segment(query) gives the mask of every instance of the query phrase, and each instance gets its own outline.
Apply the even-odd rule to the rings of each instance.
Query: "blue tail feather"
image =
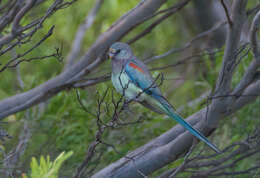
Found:
[[[204,136],[201,132],[194,128],[188,123],[180,116],[175,112],[174,111],[172,106],[168,103],[166,99],[161,96],[156,96],[155,98],[159,101],[165,110],[168,115],[173,119],[179,123],[185,128],[192,134],[205,143],[216,152],[219,153],[221,153],[221,151],[212,143]]]

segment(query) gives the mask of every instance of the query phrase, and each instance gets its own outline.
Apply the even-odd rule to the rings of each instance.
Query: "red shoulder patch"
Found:
[[[143,68],[141,68],[135,64],[131,62],[129,64],[132,68],[136,69],[140,72],[144,73],[145,72],[141,69]]]

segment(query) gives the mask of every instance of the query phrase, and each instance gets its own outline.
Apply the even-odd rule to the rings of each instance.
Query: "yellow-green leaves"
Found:
[[[72,151],[71,151],[67,153],[63,152],[53,161],[50,160],[50,156],[48,155],[45,159],[42,155],[40,158],[39,164],[35,157],[32,158],[31,165],[31,172],[30,176],[27,177],[26,175],[23,177],[28,178],[28,177],[35,178],[57,178],[59,170],[63,162],[69,158],[73,153]]]

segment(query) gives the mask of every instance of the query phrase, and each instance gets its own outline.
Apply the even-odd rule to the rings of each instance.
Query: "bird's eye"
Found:
[[[120,53],[121,51],[121,49],[118,49],[116,52],[116,54]]]

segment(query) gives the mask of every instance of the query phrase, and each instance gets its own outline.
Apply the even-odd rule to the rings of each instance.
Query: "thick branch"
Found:
[[[250,38],[252,48],[254,56],[255,56],[256,60],[260,60],[260,54],[259,49],[258,38],[257,33],[259,28],[260,18],[260,10],[259,10],[254,18],[251,26],[251,30],[249,31],[251,31]]]
[[[254,19],[251,26],[250,35],[250,41],[252,49],[254,55],[254,59],[249,66],[246,71],[243,77],[240,82],[235,89],[234,88],[233,94],[240,95],[245,88],[252,82],[258,69],[260,65],[260,55],[258,41],[257,32],[259,27],[260,19],[260,11],[258,11],[258,12],[254,18]]]
[[[20,22],[21,20],[29,10],[33,7],[37,0],[27,0],[26,4],[17,14],[14,19],[12,30],[12,33],[14,34],[18,33],[16,32],[19,31],[20,27]]]
[[[239,0],[233,1],[232,12],[232,26],[229,26],[226,41],[226,45],[223,58],[222,66],[217,80],[215,92],[213,96],[217,98],[212,101],[211,107],[209,107],[209,111],[205,121],[203,122],[207,122],[207,127],[216,127],[219,119],[221,118],[221,112],[229,112],[231,104],[230,98],[224,97],[217,97],[220,96],[229,95],[231,88],[231,83],[234,70],[236,66],[237,52],[239,48],[241,34],[243,25],[246,19],[246,9],[247,0]]]
[[[236,0],[238,1],[234,1],[232,12],[232,26],[229,26],[227,36],[226,42],[226,46],[223,59],[222,68],[219,74],[219,75],[216,87],[216,93],[220,94],[221,95],[226,94],[230,91],[230,87],[232,76],[234,69],[236,61],[236,51],[238,50],[242,28],[243,25],[246,17],[246,13],[245,9],[247,2],[247,0]]]
[[[15,17],[15,16],[19,11],[22,6],[23,6],[24,2],[24,0],[17,0],[16,2],[15,0],[13,4],[12,2],[10,8],[8,8],[8,10],[5,14],[4,13],[0,19],[0,32],[2,32],[5,27],[12,22],[12,21]]]

